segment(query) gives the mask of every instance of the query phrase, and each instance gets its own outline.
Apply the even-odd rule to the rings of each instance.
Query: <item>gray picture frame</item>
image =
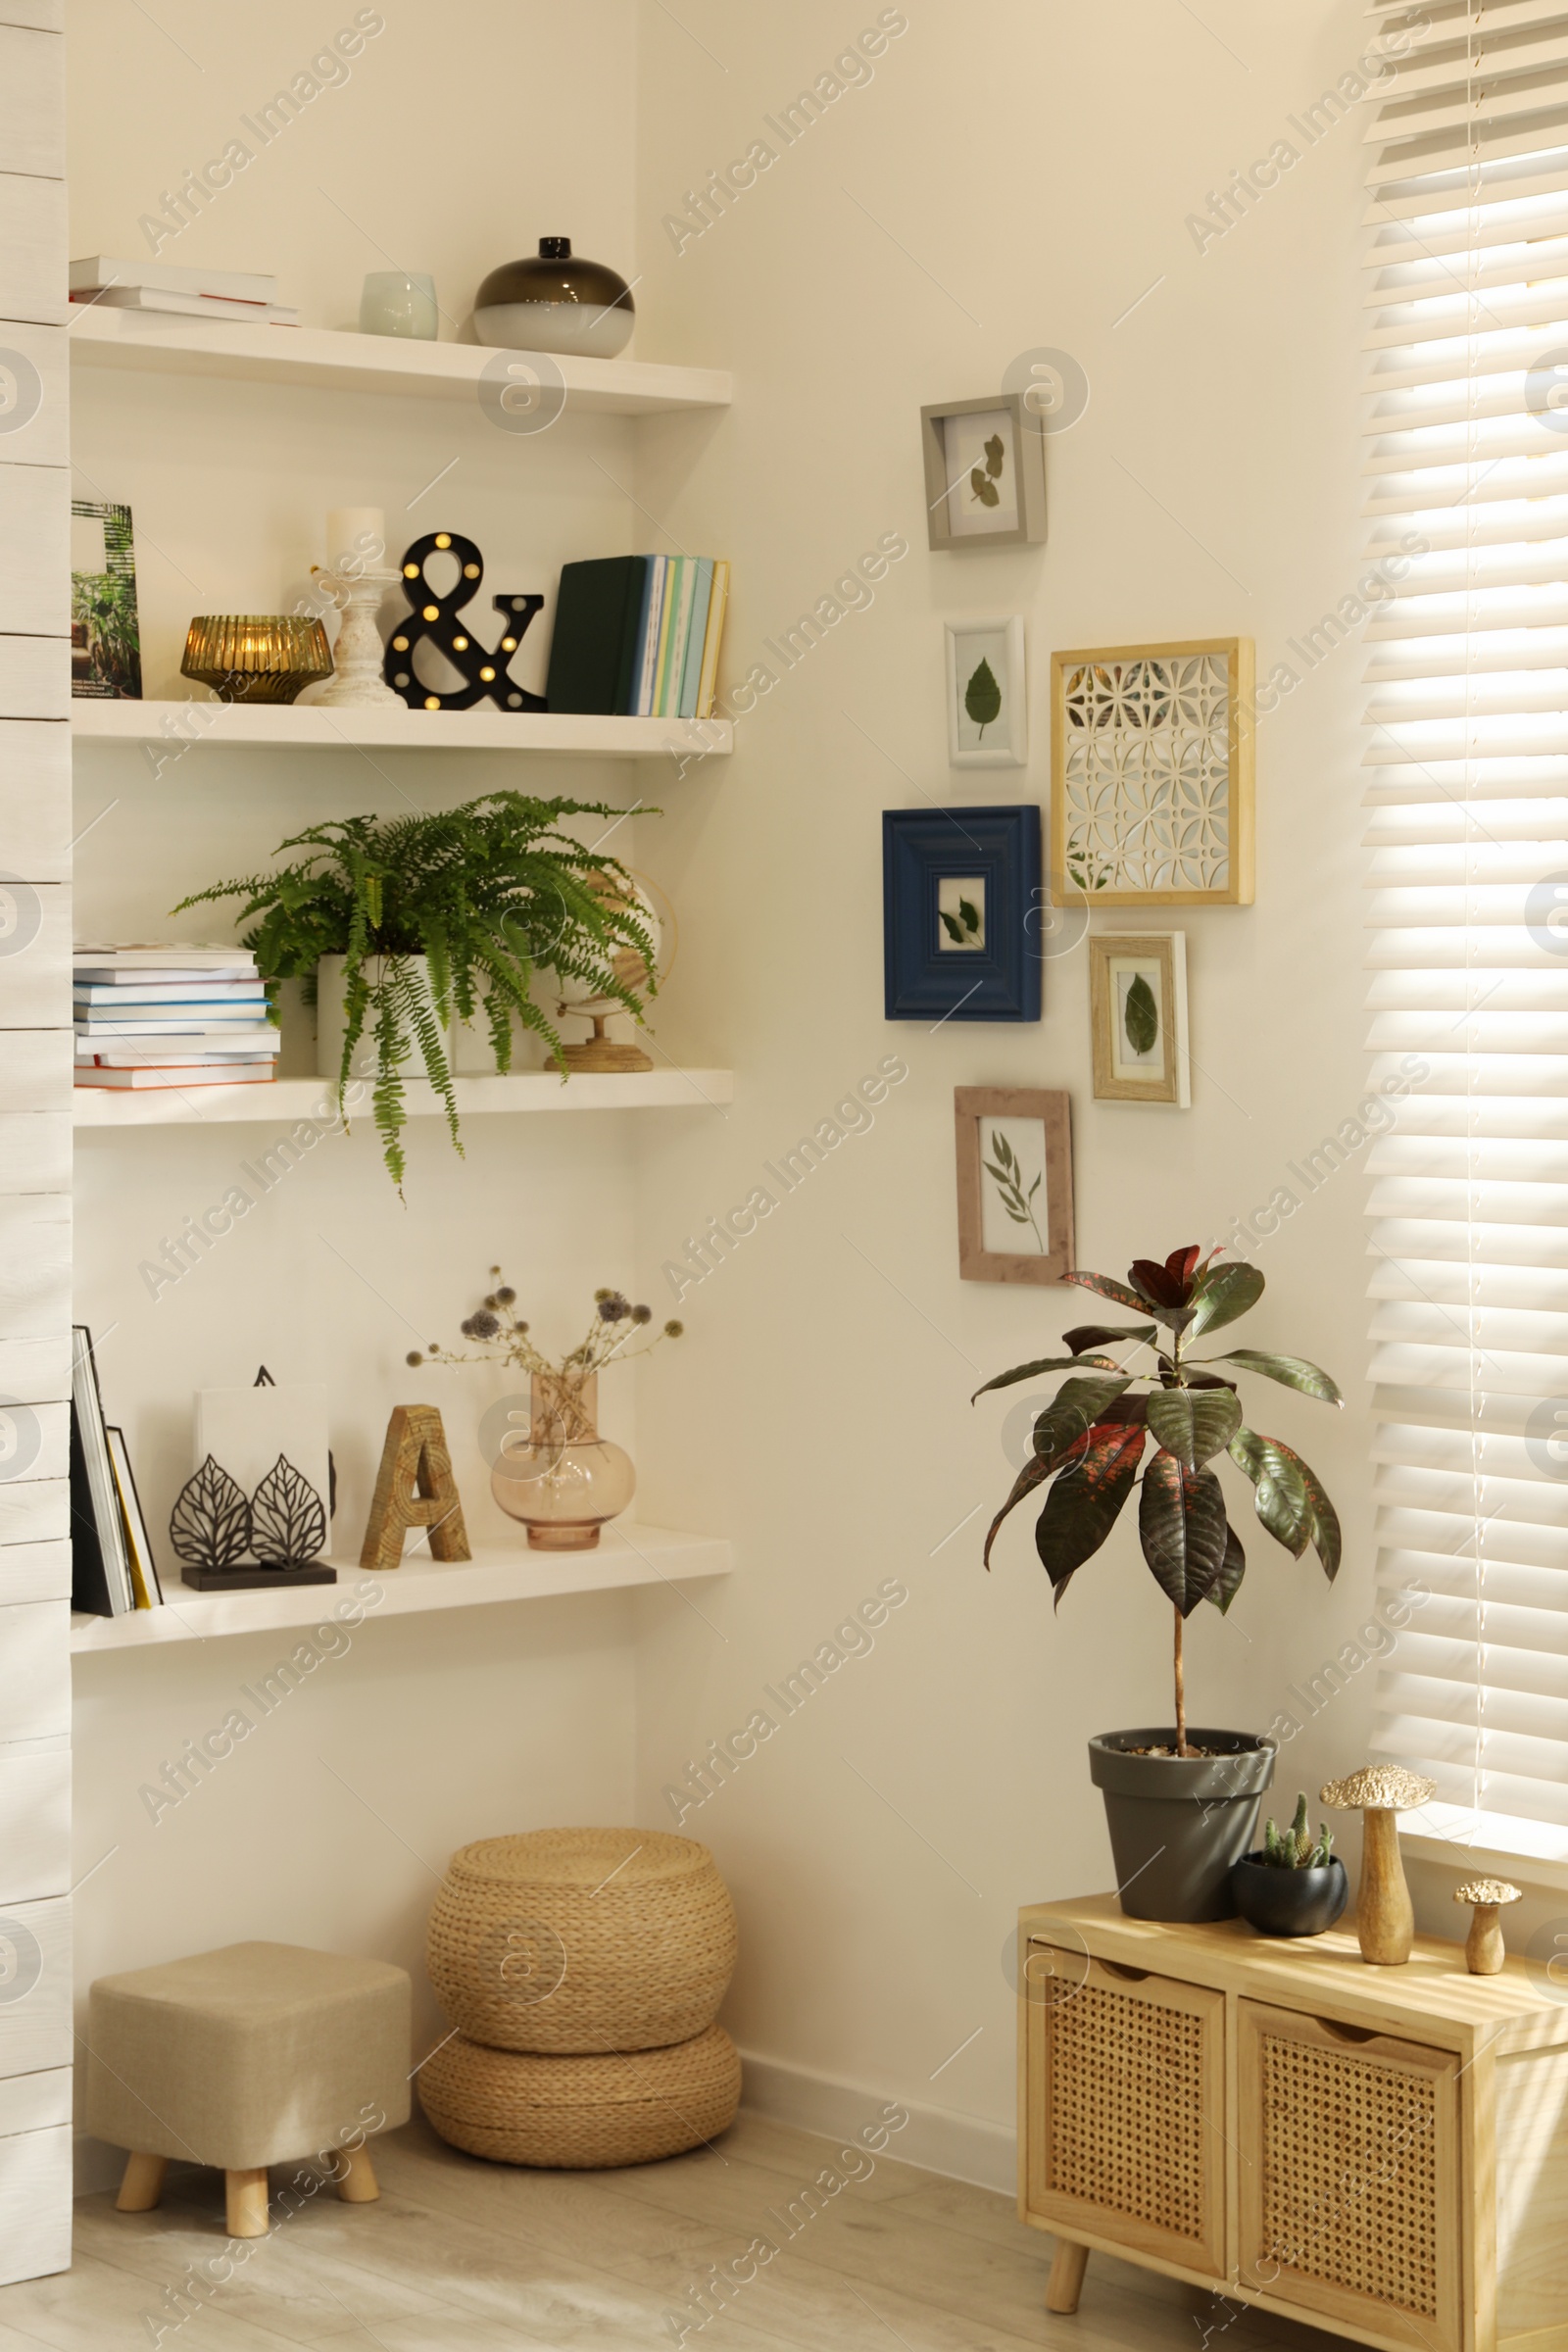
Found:
[[[950,552],[998,549],[1045,542],[1047,531],[1045,438],[1037,418],[1025,411],[1022,393],[1000,392],[965,400],[944,402],[921,407],[921,423],[929,546],[933,551]],[[951,528],[946,424],[952,418],[994,414],[1006,416],[1010,423],[1010,447],[1017,476],[1016,524],[956,534]]]

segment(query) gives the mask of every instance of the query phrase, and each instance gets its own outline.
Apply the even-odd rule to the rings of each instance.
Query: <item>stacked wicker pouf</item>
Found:
[[[507,2163],[552,2168],[603,2168],[648,2162],[698,2146],[728,2127],[738,2106],[742,2074],[734,2044],[713,2021],[737,1961],[737,1926],[730,1895],[708,1849],[695,1841],[652,1831],[584,1829],[545,1831],[482,1840],[455,1854],[432,1912],[426,1956],[431,1984],[457,2033],[426,2061],[416,2077],[425,2113],[443,2139],[469,2153]]]

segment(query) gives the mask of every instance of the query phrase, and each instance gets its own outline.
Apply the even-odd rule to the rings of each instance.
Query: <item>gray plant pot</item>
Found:
[[[1209,1757],[1182,1758],[1132,1754],[1131,1748],[1175,1745],[1175,1727],[1135,1728],[1094,1738],[1089,1744],[1092,1779],[1103,1794],[1121,1908],[1127,1916],[1163,1922],[1205,1922],[1236,1917],[1230,1873],[1253,1845],[1260,1797],[1272,1783],[1277,1744],[1253,1734],[1189,1726],[1188,1743],[1221,1751]]]

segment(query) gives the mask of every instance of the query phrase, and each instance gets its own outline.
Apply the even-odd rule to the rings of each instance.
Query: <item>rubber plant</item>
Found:
[[[1253,1485],[1256,1515],[1269,1535],[1297,1559],[1311,1545],[1331,1582],[1341,1561],[1341,1531],[1335,1508],[1315,1472],[1290,1446],[1246,1427],[1232,1366],[1339,1407],[1345,1401],[1330,1375],[1302,1357],[1235,1348],[1201,1358],[1187,1352],[1195,1341],[1235,1322],[1254,1305],[1265,1288],[1263,1274],[1248,1261],[1203,1258],[1195,1245],[1175,1251],[1163,1262],[1136,1259],[1124,1284],[1100,1274],[1073,1271],[1063,1279],[1142,1318],[1132,1325],[1083,1325],[1062,1335],[1068,1353],[1038,1358],[988,1380],[975,1396],[1057,1372],[1071,1372],[1033,1427],[1033,1452],[989,1530],[983,1556],[988,1569],[996,1535],[1010,1511],[1028,1495],[1047,1490],[1034,1534],[1058,1605],[1076,1572],[1102,1547],[1135,1489],[1139,1488],[1139,1533],[1146,1563],[1174,1610],[1174,1680],[1177,1754],[1187,1757],[1184,1623],[1201,1600],[1227,1613],[1243,1581],[1247,1560],[1213,1464],[1226,1457]],[[1129,1359],[1146,1348],[1153,1359],[1150,1371],[1129,1370]]]
[[[652,971],[657,952],[637,911],[633,878],[617,860],[580,843],[561,826],[563,817],[623,815],[608,805],[500,791],[444,811],[421,811],[385,821],[368,815],[319,823],[282,841],[275,855],[305,854],[265,873],[220,883],[184,899],[173,911],[224,899],[241,898],[242,943],[255,952],[265,979],[303,978],[307,1001],[314,1001],[318,960],[329,954],[345,957],[345,1037],[337,1086],[341,1110],[357,1048],[368,1033],[375,1044],[371,1104],[388,1170],[402,1188],[405,1065],[416,1051],[461,1152],[456,1095],[445,1032],[451,1018],[486,1021],[499,1073],[512,1067],[513,1016],[544,1038],[564,1078],[560,1037],[529,992],[536,970],[616,1000],[640,1022],[643,1003],[615,969],[615,958],[634,950]],[[412,960],[428,957],[428,995]]]

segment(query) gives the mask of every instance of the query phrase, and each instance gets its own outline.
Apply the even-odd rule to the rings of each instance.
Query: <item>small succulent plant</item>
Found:
[[[1284,1869],[1326,1868],[1332,1858],[1333,1834],[1321,1823],[1315,1839],[1309,1828],[1307,1798],[1304,1791],[1299,1793],[1293,1822],[1282,1833],[1272,1818],[1266,1821],[1260,1859],[1264,1864]]]

